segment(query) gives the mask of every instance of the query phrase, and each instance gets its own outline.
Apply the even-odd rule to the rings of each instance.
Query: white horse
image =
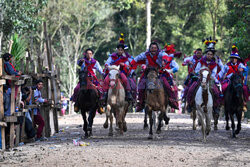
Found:
[[[211,122],[213,107],[213,102],[212,95],[209,89],[210,71],[208,68],[204,67],[202,67],[200,71],[201,84],[198,89],[198,90],[195,95],[195,102],[198,115],[198,120],[202,127],[201,129],[202,131],[203,137],[203,141],[206,142],[206,136],[208,136],[211,129]]]
[[[108,117],[110,120],[110,125],[109,132],[109,136],[113,136],[113,125],[112,127],[113,121],[113,117],[112,113],[113,113],[116,119],[120,132],[121,135],[122,133],[127,131],[127,127],[126,125],[125,118],[128,108],[128,103],[129,102],[125,101],[125,90],[123,86],[119,77],[120,73],[119,68],[119,66],[114,66],[114,65],[109,67],[109,87],[108,94],[107,105],[106,120],[104,124],[104,128],[107,128],[108,126]]]

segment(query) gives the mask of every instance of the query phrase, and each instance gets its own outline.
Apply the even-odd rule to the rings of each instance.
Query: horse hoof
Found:
[[[206,133],[207,137],[208,136],[210,132],[208,130]]]
[[[123,131],[126,132],[127,132],[127,127],[125,127],[127,126],[123,127]]]
[[[116,127],[115,130],[118,131],[120,130],[119,127]]]
[[[159,134],[161,133],[161,130],[157,130],[156,133]]]
[[[237,130],[236,129],[235,134],[239,134],[240,130]]]
[[[110,136],[113,136],[113,133],[111,132],[110,131],[108,135]]]
[[[104,123],[103,126],[106,130],[108,128],[108,124]]]
[[[216,126],[214,126],[214,130],[217,131],[218,129],[218,127]]]
[[[92,127],[87,127],[87,131],[92,131]]]
[[[148,124],[144,124],[143,130],[144,128],[144,130],[148,129]]]
[[[226,130],[230,130],[230,127],[228,126],[226,126]]]
[[[232,138],[236,138],[236,136],[234,132],[232,135]]]
[[[149,135],[148,138],[150,140],[154,139],[153,138],[153,135]]]

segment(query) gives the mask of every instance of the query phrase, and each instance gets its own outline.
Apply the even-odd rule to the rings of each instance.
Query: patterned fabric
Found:
[[[194,81],[188,90],[187,97],[187,102],[189,105],[193,105],[194,103],[194,95],[196,92],[197,88],[200,84],[200,81]]]

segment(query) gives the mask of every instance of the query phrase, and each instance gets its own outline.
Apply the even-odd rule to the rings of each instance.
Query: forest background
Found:
[[[66,97],[70,97],[77,82],[77,60],[83,56],[83,51],[88,48],[92,48],[95,52],[95,57],[103,66],[109,54],[115,51],[116,46],[119,41],[120,33],[124,33],[125,42],[129,47],[128,51],[133,57],[146,50],[146,26],[147,22],[146,7],[146,3],[151,3],[151,30],[152,32],[151,41],[157,41],[162,47],[167,43],[172,43],[176,46],[175,49],[189,56],[193,55],[194,50],[198,48],[204,49],[203,38],[211,37],[218,40],[216,47],[218,56],[226,63],[230,54],[232,44],[236,44],[239,49],[239,53],[241,57],[245,58],[249,56],[250,46],[250,31],[249,27],[250,19],[249,15],[250,4],[248,0],[144,0],[0,0],[0,51],[1,55],[10,50],[11,38],[15,45],[11,49],[11,53],[15,54],[15,61],[17,68],[21,67],[20,61],[26,56],[26,49],[29,48],[35,68],[40,61],[45,69],[46,52],[43,23],[46,21],[52,54],[56,65],[60,68],[60,75],[62,89]],[[187,74],[187,68],[180,66],[183,60],[183,56],[176,60],[181,68],[178,74],[178,80],[183,80]]]

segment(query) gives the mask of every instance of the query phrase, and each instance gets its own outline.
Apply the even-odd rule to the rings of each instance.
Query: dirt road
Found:
[[[154,167],[159,166],[230,166],[250,166],[250,125],[243,123],[242,130],[236,139],[232,139],[229,131],[224,130],[225,122],[221,120],[219,123],[219,130],[211,132],[207,139],[207,143],[203,143],[201,139],[202,135],[199,127],[196,131],[192,131],[192,122],[189,115],[185,115],[169,114],[171,120],[168,128],[164,127],[162,133],[158,135],[154,134],[154,140],[148,140],[148,130],[143,130],[143,113],[138,114],[128,114],[126,118],[128,130],[122,137],[116,134],[112,137],[108,137],[108,130],[102,127],[105,119],[105,115],[97,115],[94,121],[93,132],[93,137],[86,140],[81,139],[80,141],[85,142],[85,145],[89,144],[89,146],[73,146],[73,139],[81,138],[83,134],[82,127],[78,126],[83,123],[80,115],[67,116],[59,118],[59,124],[62,132],[54,135],[47,141],[30,143],[16,148],[10,151],[0,152],[0,166],[78,166],[129,166],[150,166]]]

